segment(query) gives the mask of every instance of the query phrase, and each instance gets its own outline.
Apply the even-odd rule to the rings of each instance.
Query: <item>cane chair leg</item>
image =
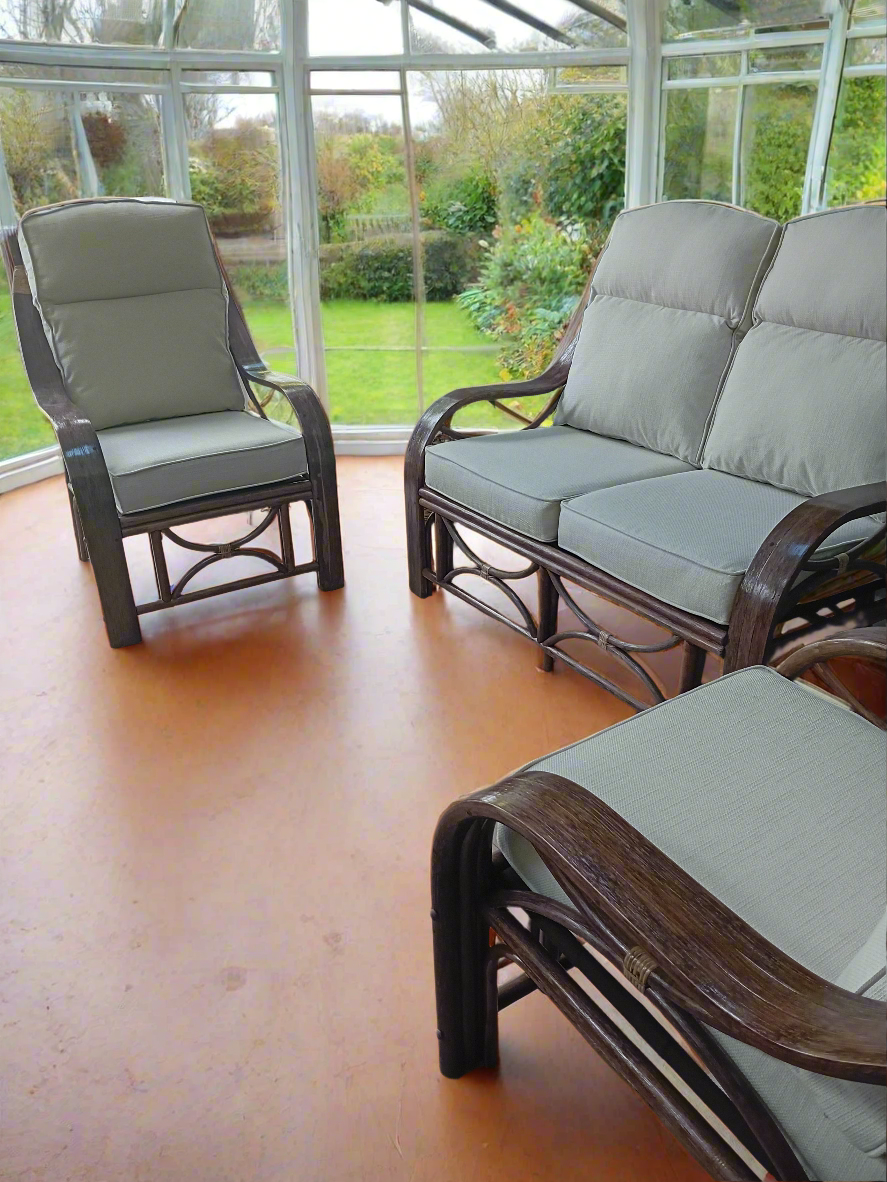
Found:
[[[679,682],[678,693],[682,693],[688,690],[695,688],[701,684],[702,677],[707,654],[705,650],[685,640],[682,647],[682,658]]]
[[[434,540],[434,567],[437,578],[443,580],[453,568],[453,556],[454,548],[453,539],[446,527],[443,518],[436,513],[433,520]]]
[[[97,586],[109,643],[112,648],[125,647],[141,643],[142,637],[119,525],[116,530],[97,528],[87,516],[83,521],[84,534]]]
[[[435,589],[434,584],[424,577],[423,571],[432,567],[433,560],[430,523],[426,518],[424,510],[419,504],[416,493],[411,497],[412,490],[407,488],[406,503],[407,549],[409,584],[411,592],[419,598],[426,598],[432,595]]]
[[[538,593],[538,622],[537,639],[541,645],[556,633],[559,602],[558,593],[547,571],[541,568],[537,571]],[[542,651],[538,663],[539,670],[543,672],[552,672],[554,665],[554,659],[550,653]]]
[[[309,515],[313,535],[315,556],[317,563],[317,580],[319,589],[323,591],[338,590],[344,586],[344,571],[340,525],[336,488],[322,487],[319,481],[315,486],[313,498],[309,505]]]
[[[73,529],[79,560],[85,562],[89,562],[89,555],[79,511],[76,501],[68,484],[67,489],[72,520]]]
[[[432,912],[440,1071],[447,1078],[457,1078],[480,1066],[495,1067],[498,1059],[498,1013],[495,957],[491,955],[489,925],[480,914],[480,906],[489,873],[492,827],[481,822],[436,835],[432,858]]]

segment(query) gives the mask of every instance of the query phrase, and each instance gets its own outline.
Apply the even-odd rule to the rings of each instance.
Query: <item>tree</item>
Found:
[[[70,125],[65,112],[63,96],[50,93],[40,94],[25,90],[5,89],[0,92],[0,134],[6,166],[17,210],[20,214],[29,208],[79,196],[79,188],[73,162],[66,171],[62,160],[73,161],[70,145]]]

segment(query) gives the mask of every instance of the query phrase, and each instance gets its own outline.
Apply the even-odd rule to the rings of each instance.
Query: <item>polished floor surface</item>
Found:
[[[544,998],[532,995],[501,1016],[501,1070],[447,1082],[436,1071],[427,864],[435,817],[452,798],[629,714],[619,702],[569,671],[539,674],[527,642],[448,596],[418,602],[406,589],[400,460],[344,458],[339,461],[347,588],[321,596],[311,575],[145,617],[143,646],[115,652],[106,646],[89,566],[77,562],[62,480],[56,478],[0,497],[2,771],[0,804],[0,1178],[17,1182],[567,1182],[694,1182],[707,1176]],[[128,543],[139,598],[150,598],[150,568],[144,539]],[[658,665],[666,682],[677,675],[673,653]]]

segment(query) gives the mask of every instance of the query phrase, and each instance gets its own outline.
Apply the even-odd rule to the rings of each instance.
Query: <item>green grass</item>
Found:
[[[51,445],[55,441],[52,429],[39,411],[33,398],[21,361],[11,310],[11,301],[4,284],[4,290],[0,291],[0,460]]]
[[[332,422],[344,425],[412,425],[419,414],[416,355],[412,350],[416,337],[416,309],[412,303],[388,305],[344,299],[323,304],[322,311]],[[464,311],[454,303],[432,303],[425,306],[425,340],[430,346],[446,346],[457,351],[422,351],[425,406],[454,387],[500,381],[495,354],[464,351],[464,347],[490,343],[472,327]],[[36,407],[20,361],[8,294],[0,293],[0,460],[52,444],[53,433]],[[286,304],[270,301],[245,301],[245,312],[259,350],[275,367],[292,373],[295,363],[290,312]],[[468,409],[459,421],[476,425],[505,425],[498,413],[485,406]]]

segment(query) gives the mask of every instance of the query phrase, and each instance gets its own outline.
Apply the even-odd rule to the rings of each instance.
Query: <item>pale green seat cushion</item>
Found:
[[[107,465],[118,508],[122,513],[135,513],[188,500],[288,480],[308,473],[304,440],[295,428],[243,411],[226,411],[108,428],[97,435]]]
[[[535,762],[530,767],[562,775],[594,793],[764,937],[823,978],[851,988],[871,981],[875,953],[859,957],[884,913],[887,806],[884,788],[885,734],[833,702],[760,666],[723,677]],[[717,1036],[776,1114],[816,1179],[884,1179],[884,1162],[875,1155],[878,1128],[883,1142],[883,1089],[831,1080],[780,1063],[733,1040]],[[530,844],[500,825],[495,841],[517,873],[536,892],[568,901]]]
[[[539,541],[556,541],[561,501],[584,492],[668,473],[689,470],[689,466],[671,457],[563,425],[526,431],[507,432],[439,444],[427,449],[425,483],[429,488]]]
[[[797,1069],[716,1031],[710,1032],[754,1084],[758,1093],[785,1130],[805,1130],[805,1139],[796,1146],[802,1161],[829,1163],[828,1173],[809,1172],[815,1177],[883,1182],[887,1166],[887,1092],[884,1088],[837,1080]],[[885,983],[885,936],[887,932],[887,910],[883,912],[868,938],[837,977],[829,976],[840,987],[884,1003],[887,999]],[[817,1115],[815,1124],[806,1118],[809,1105]]]
[[[705,431],[734,347],[736,333],[746,324],[754,292],[770,258],[778,235],[777,223],[750,212],[705,201],[675,201],[624,211],[616,220],[593,276],[592,288],[556,421],[627,441],[697,464]]]
[[[723,390],[704,449],[703,466],[769,483],[809,496],[883,480],[887,458],[884,424],[887,408],[887,210],[881,203],[828,211],[789,222],[754,307],[754,326],[739,346]]]
[[[558,545],[606,572],[668,604],[720,624],[728,624],[737,591],[752,560],[772,529],[806,498],[782,489],[714,471],[691,471],[599,491],[566,501],[561,510]],[[866,518],[843,525],[817,553],[822,558],[844,551],[849,544],[872,535],[878,526],[872,518]]]
[[[97,199],[39,209],[23,216],[19,236],[33,296],[68,393],[97,430],[129,423],[245,408],[245,392],[228,346],[227,295],[202,206],[155,199]]]

